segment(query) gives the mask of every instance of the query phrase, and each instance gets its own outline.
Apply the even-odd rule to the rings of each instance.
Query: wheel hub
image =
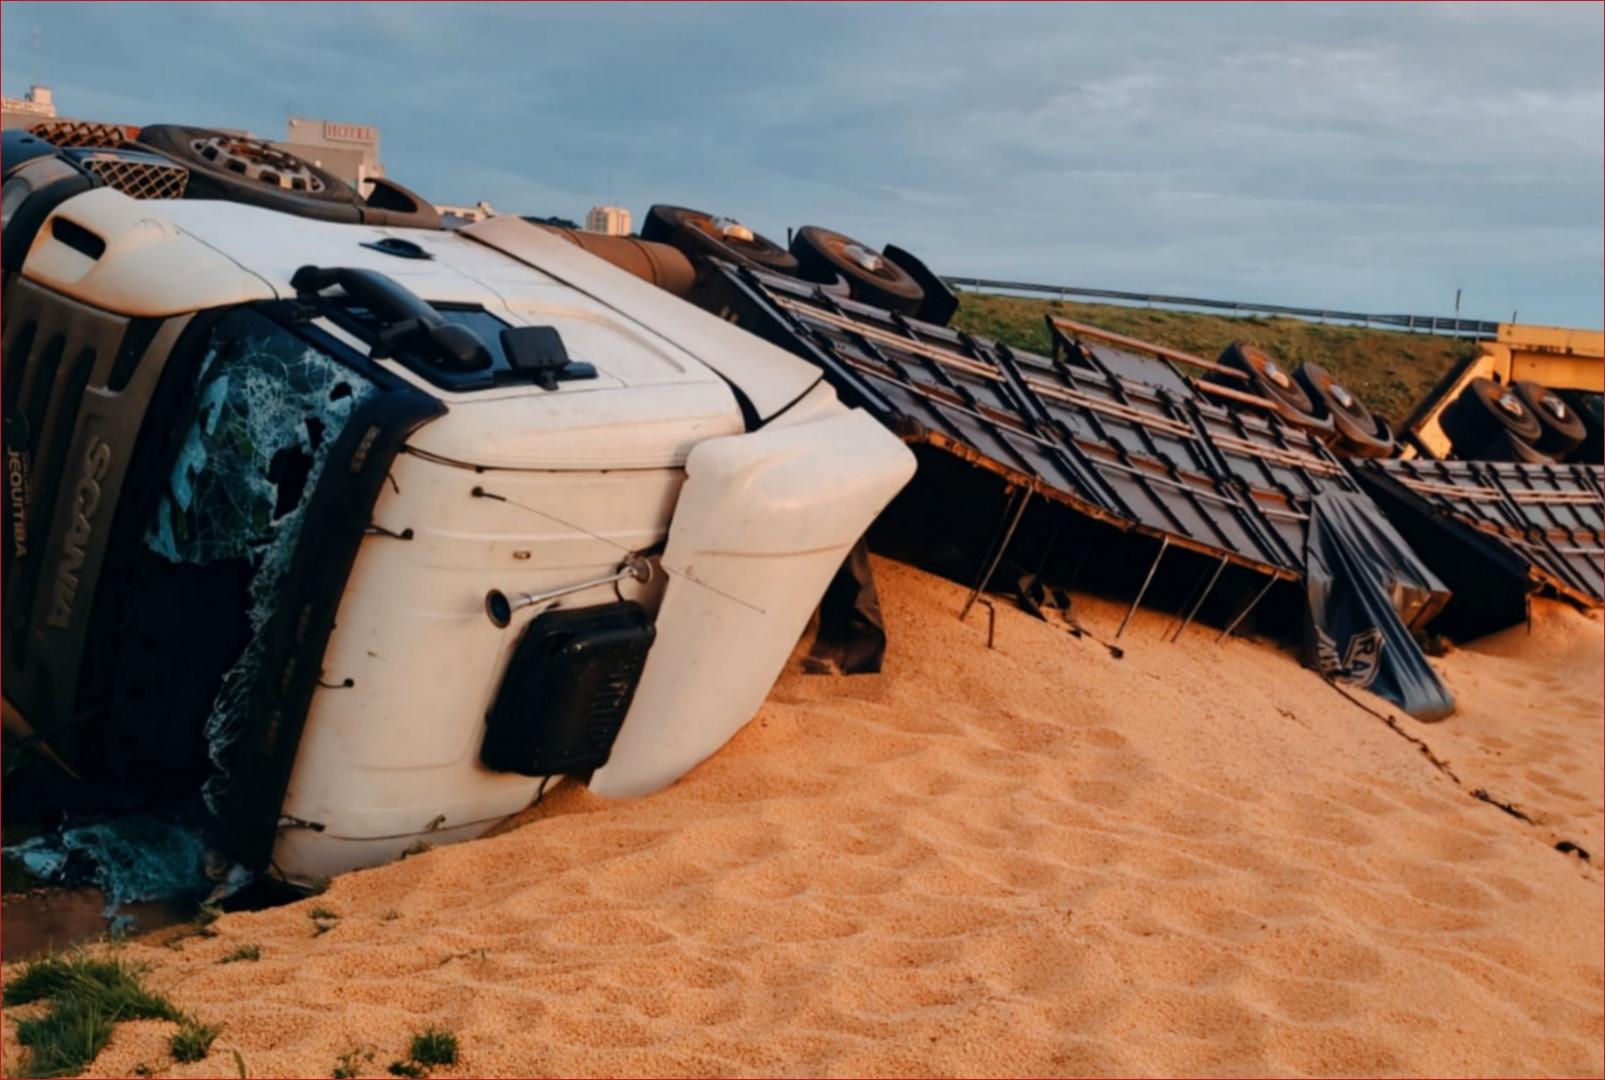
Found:
[[[883,257],[858,243],[854,242],[845,245],[842,249],[842,254],[861,268],[870,273],[879,273],[885,264]]]
[[[1347,390],[1343,385],[1334,383],[1330,387],[1330,392],[1335,400],[1345,409],[1353,409],[1356,403],[1355,399]]]
[[[740,222],[733,219],[720,217],[713,219],[713,228],[727,241],[732,241],[750,244],[754,242],[754,234],[752,230]]]
[[[1498,406],[1511,416],[1518,419],[1524,418],[1526,413],[1520,401],[1512,394],[1502,394],[1496,400]]]
[[[1268,358],[1264,361],[1262,372],[1267,379],[1279,388],[1288,389],[1292,387],[1292,381],[1285,371],[1273,360]]]
[[[190,147],[196,154],[223,170],[284,190],[318,193],[324,190],[325,183],[313,173],[306,163],[293,155],[251,138],[222,135],[193,140]]]
[[[1564,421],[1568,420],[1568,410],[1563,400],[1556,395],[1547,394],[1540,398],[1541,406],[1557,420]]]

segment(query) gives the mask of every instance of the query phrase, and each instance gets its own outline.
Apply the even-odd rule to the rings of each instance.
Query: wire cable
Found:
[[[638,554],[614,540],[547,511],[476,486],[472,491],[473,497],[493,499],[537,515],[610,546],[626,555]],[[690,572],[673,567],[660,560],[660,564],[665,573],[685,580],[732,602],[747,608],[761,616],[768,614],[764,609],[741,598],[733,595],[694,576]]]

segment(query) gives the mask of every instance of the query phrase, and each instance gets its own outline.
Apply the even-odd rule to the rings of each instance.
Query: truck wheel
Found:
[[[1605,459],[1605,429],[1602,425],[1602,413],[1605,409],[1605,399],[1597,392],[1592,393],[1576,390],[1550,391],[1558,393],[1584,426],[1585,434],[1583,441],[1564,458],[1567,462],[1600,464]]]
[[[371,180],[372,187],[367,196],[360,199],[363,224],[371,225],[439,230],[442,226],[440,214],[430,203],[421,196],[393,180],[381,177]]]
[[[1334,449],[1340,455],[1355,458],[1385,458],[1393,456],[1398,448],[1394,435],[1384,419],[1372,413],[1372,430],[1366,438],[1362,439],[1345,436],[1340,438]]]
[[[357,224],[361,219],[356,192],[342,180],[322,168],[260,140],[209,129],[174,125],[143,126],[135,146],[158,153],[191,169],[188,192],[193,197],[227,199],[306,217]]]
[[[924,291],[909,273],[894,261],[845,235],[815,226],[804,226],[795,233],[791,248],[803,277],[818,281],[832,281],[839,275],[846,278],[855,299],[867,304],[907,315],[917,314],[924,300]]]
[[[1243,372],[1250,377],[1250,391],[1269,400],[1279,415],[1290,424],[1305,429],[1324,442],[1334,438],[1335,427],[1331,418],[1321,414],[1318,407],[1305,390],[1268,352],[1247,342],[1237,341],[1229,345],[1219,356],[1217,363]],[[1226,384],[1241,389],[1236,384]]]
[[[1473,380],[1441,414],[1440,425],[1459,457],[1474,457],[1486,446],[1493,444],[1500,434],[1507,431],[1529,445],[1533,444],[1542,432],[1538,420],[1515,391],[1488,378],[1480,377]]]
[[[1458,455],[1464,460],[1471,460],[1533,464],[1553,464],[1558,459],[1546,453],[1508,429],[1500,429],[1488,442],[1479,447],[1472,453]]]
[[[1523,403],[1527,405],[1539,424],[1541,431],[1534,444],[1537,449],[1561,459],[1583,441],[1587,434],[1583,419],[1565,401],[1560,395],[1534,381],[1524,380],[1514,383],[1512,388]]]
[[[711,257],[726,260],[755,269],[797,277],[797,260],[779,245],[732,219],[722,218],[697,210],[659,204],[649,209],[641,229],[641,239],[669,244],[699,264]]]
[[[1316,363],[1305,363],[1295,372],[1294,378],[1320,414],[1330,417],[1336,438],[1335,449],[1351,457],[1365,458],[1389,456],[1394,447],[1394,440],[1386,425],[1372,414],[1368,408],[1321,365]]]
[[[904,269],[920,286],[924,294],[923,302],[915,317],[919,320],[941,326],[948,326],[959,307],[958,297],[943,279],[933,273],[923,261],[906,250],[895,245],[888,244],[881,250],[885,257]]]
[[[850,298],[852,293],[851,285],[846,278],[838,274],[832,280],[820,282],[812,282],[823,292],[834,297],[843,298]]]

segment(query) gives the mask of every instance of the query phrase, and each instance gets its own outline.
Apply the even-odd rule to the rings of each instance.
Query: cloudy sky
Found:
[[[653,201],[689,205],[738,217],[773,236],[809,222],[913,249],[941,272],[1376,311],[1449,313],[1458,286],[1468,316],[1597,326],[1602,322],[1602,8],[1600,4],[1271,5],[653,5],[99,5],[3,3],[0,75],[13,96],[36,75],[54,89],[64,115],[121,121],[217,124],[282,138],[286,112],[380,125],[388,173],[439,202],[488,199],[500,210],[576,217],[604,198],[642,213]]]

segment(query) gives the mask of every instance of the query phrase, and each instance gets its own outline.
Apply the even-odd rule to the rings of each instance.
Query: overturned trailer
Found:
[[[909,441],[996,477],[1010,495],[974,585],[985,590],[1032,499],[1054,503],[1115,530],[1157,540],[1136,585],[1132,611],[1141,603],[1169,551],[1185,551],[1201,557],[1176,635],[1187,629],[1231,566],[1240,570],[1224,632],[1232,632],[1279,581],[1300,592],[1309,661],[1332,677],[1372,688],[1421,718],[1441,718],[1453,702],[1412,638],[1447,603],[1449,591],[1378,512],[1348,467],[1332,450],[1333,422],[1290,423],[1286,405],[1235,385],[1277,377],[1249,354],[1240,368],[1187,357],[1223,380],[1204,384],[1164,360],[1130,351],[1141,344],[1061,321],[1059,356],[1041,356],[854,301],[812,284],[746,266],[718,262],[704,274],[692,296],[713,312],[821,366],[844,399],[860,405]]]
[[[1601,543],[1605,512],[1605,471],[1599,465],[1445,461],[1418,458],[1370,462],[1355,475],[1412,546],[1423,553],[1453,594],[1438,621],[1460,637],[1474,637],[1521,621],[1532,594],[1545,594],[1591,609],[1605,604],[1605,543]]]
[[[1257,591],[1240,581],[1227,590],[1252,594],[1228,619],[1231,630],[1278,581],[1301,581],[1308,657],[1323,670],[1370,678],[1379,615],[1364,615],[1345,649],[1331,636],[1333,567],[1386,597],[1405,630],[1468,637],[1520,621],[1533,590],[1598,607],[1598,464],[1558,465],[1560,455],[1587,457],[1591,414],[1575,414],[1563,396],[1535,382],[1476,383],[1453,412],[1463,436],[1455,446],[1496,460],[1411,464],[1417,446],[1397,441],[1388,423],[1318,363],[1286,371],[1265,350],[1237,341],[1215,361],[1050,315],[1051,358],[946,329],[958,303],[945,283],[908,252],[889,245],[881,250],[811,226],[797,232],[787,264],[771,256],[779,247],[722,218],[671,207],[676,219],[702,225],[694,240],[662,231],[701,267],[690,297],[703,306],[822,366],[844,396],[874,412],[922,453],[923,489],[937,470],[946,489],[962,483],[943,462],[961,462],[1001,480],[1003,516],[985,551],[971,601],[991,580],[1032,499],[1068,506],[1082,518],[1159,540],[1152,566],[1128,584],[1141,604],[1167,551],[1191,551],[1219,561],[1186,598],[1177,635],[1188,626],[1228,566],[1264,575]],[[1442,713],[1447,701],[1413,643],[1401,634],[1392,651],[1419,688],[1396,687],[1396,699],[1419,714]],[[964,531],[964,522],[943,490],[938,513],[911,527],[939,544]],[[971,506],[986,504],[986,493],[972,485],[965,494]],[[1365,549],[1362,558],[1343,557],[1344,547]]]

